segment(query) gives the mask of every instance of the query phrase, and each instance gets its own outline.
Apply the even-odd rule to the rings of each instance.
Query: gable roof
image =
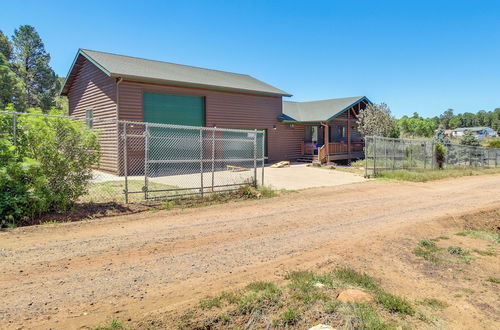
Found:
[[[73,69],[77,60],[80,55],[86,58],[110,77],[120,77],[124,79],[144,81],[182,86],[235,91],[247,93],[264,94],[282,96],[291,96],[291,94],[274,87],[248,75],[227,72],[165,62],[96,51],[83,49],[79,50],[63,85],[61,94],[65,96],[68,91],[71,81],[69,77],[74,74]]]
[[[350,97],[324,100],[305,102],[283,101],[283,114],[294,121],[303,122],[317,122],[328,121],[338,116],[353,106],[363,101],[371,103],[365,96],[359,96],[355,97]],[[282,121],[291,121],[283,116],[281,118]]]

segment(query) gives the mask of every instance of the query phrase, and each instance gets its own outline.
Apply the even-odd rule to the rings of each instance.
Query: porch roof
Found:
[[[371,103],[365,96],[358,96],[354,97],[350,97],[324,100],[304,102],[283,101],[283,114],[280,118],[281,121],[296,122],[324,122],[333,119],[357,104],[363,101]]]

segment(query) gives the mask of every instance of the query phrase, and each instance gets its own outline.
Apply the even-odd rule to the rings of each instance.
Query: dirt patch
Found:
[[[449,237],[438,241],[439,247],[460,246],[469,250],[488,251],[496,242],[469,235],[454,235],[464,229],[454,220],[465,214],[482,210],[500,208],[499,195],[500,176],[480,176],[421,184],[411,183],[377,182],[307,190],[274,198],[210,206],[201,208],[139,213],[131,215],[57,225],[15,229],[0,233],[0,322],[6,328],[74,328],[96,325],[117,317],[127,326],[163,318],[170,313],[183,313],[203,299],[229,289],[237,290],[256,280],[280,282],[291,270],[327,271],[339,266],[345,266],[381,279],[381,284],[388,292],[400,295],[412,301],[436,298],[449,304],[444,313],[436,312],[437,327],[471,327],[494,328],[498,326],[498,285],[488,279],[500,273],[498,256],[477,254],[470,264],[436,264],[428,262],[413,253],[420,240]]]

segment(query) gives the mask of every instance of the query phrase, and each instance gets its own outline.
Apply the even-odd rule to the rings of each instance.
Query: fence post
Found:
[[[376,142],[376,137],[373,137],[373,144],[374,148],[373,159],[373,172],[374,178],[376,175],[376,159],[377,155]]]
[[[124,190],[125,198],[125,203],[128,204],[128,174],[127,145],[127,123],[123,123],[123,147],[124,167],[124,180],[125,186]]]
[[[431,170],[435,169],[434,168],[434,163],[435,159],[434,154],[434,141],[432,141],[431,144]]]
[[[257,187],[257,129],[254,129],[254,186]]]
[[[393,145],[392,152],[393,150],[392,165],[392,169],[395,170],[395,163],[396,151],[395,147],[396,149],[396,139],[393,139]]]
[[[144,176],[144,188],[143,186],[144,193],[144,197],[147,201],[148,197],[148,182],[149,168],[148,164],[149,158],[149,128],[148,123],[145,123],[145,133],[144,131],[145,137],[145,155]]]
[[[212,128],[212,165],[211,172],[212,176],[211,178],[212,188],[212,192],[214,192],[214,184],[215,166],[215,128],[216,127]]]
[[[204,195],[204,186],[203,177],[204,175],[203,170],[204,172],[203,163],[203,129],[201,128],[199,129],[200,135],[200,173],[201,177],[200,178],[201,190],[200,190],[202,198]]]
[[[264,186],[264,177],[265,159],[265,137],[266,132],[265,129],[262,133],[262,172],[261,177],[262,175],[261,182],[261,186]]]
[[[13,115],[13,144],[16,145],[17,145],[17,115],[15,112]]]
[[[370,145],[368,141],[370,140],[370,137],[368,136],[366,137],[365,138],[365,146],[363,147],[365,152],[365,178],[369,177],[368,176],[368,146]]]
[[[388,143],[387,139],[384,139],[384,170],[387,170],[387,141]]]

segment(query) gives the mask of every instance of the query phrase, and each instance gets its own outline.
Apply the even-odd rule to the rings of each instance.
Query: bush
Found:
[[[3,181],[0,204],[7,205],[14,202],[8,197],[9,187],[5,185],[11,180],[17,182],[15,187],[21,191],[26,190],[26,194],[21,194],[19,199],[28,200],[37,199],[37,207],[32,211],[23,208],[14,214],[5,207],[0,210],[0,218],[4,222],[7,218],[9,223],[16,224],[23,220],[32,218],[38,214],[48,211],[65,211],[73,205],[76,200],[87,192],[92,176],[92,167],[98,164],[100,156],[97,134],[89,129],[84,123],[67,118],[54,118],[38,116],[22,115],[17,117],[16,134],[16,146],[12,150],[11,135],[2,138],[3,151],[7,156],[1,160]],[[0,132],[12,132],[12,116],[2,116],[0,123]],[[60,115],[58,111],[50,111],[50,115]],[[28,112],[41,113],[41,111],[32,109]]]
[[[0,139],[0,222],[1,226],[15,226],[19,220],[35,217],[48,209],[47,203],[45,199],[47,178],[41,172],[40,163],[35,160],[28,158],[21,158],[18,153],[17,148],[5,139]]]
[[[440,144],[436,144],[434,147],[434,151],[435,159],[439,169],[442,169],[443,167],[444,161],[445,163],[446,148],[444,145]]]
[[[500,138],[495,139],[490,140],[486,143],[486,147],[489,148],[496,148],[500,149]]]

